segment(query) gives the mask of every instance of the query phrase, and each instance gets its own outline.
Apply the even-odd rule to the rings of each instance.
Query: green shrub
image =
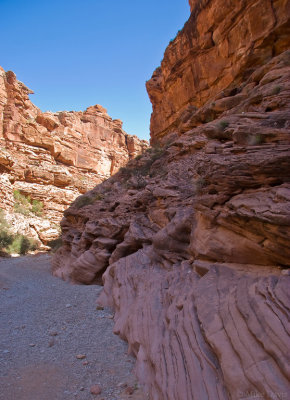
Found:
[[[43,202],[40,201],[35,199],[31,201],[31,197],[23,195],[19,190],[14,190],[13,194],[14,196],[15,203],[14,205],[14,209],[16,213],[20,213],[27,216],[31,213],[33,213],[38,216],[42,216],[43,214]]]
[[[4,249],[5,248],[11,244],[13,239],[11,234],[9,233],[8,228],[8,224],[4,217],[3,211],[1,209],[0,212],[0,249]]]
[[[43,214],[43,202],[37,200],[33,200],[32,203],[31,211],[36,215],[38,216],[42,216]]]
[[[95,196],[83,195],[78,197],[74,202],[74,206],[78,208],[78,209],[83,207],[94,203],[95,201],[100,200],[103,198],[102,194],[96,194]]]
[[[274,95],[276,95],[280,93],[281,89],[281,87],[279,86],[275,86],[273,89],[271,94]]]
[[[222,121],[221,122],[220,120],[219,125],[222,130],[224,130],[229,126],[229,122],[228,122],[224,120]]]
[[[32,239],[20,234],[12,234],[10,231],[9,226],[6,220],[2,211],[0,209],[0,250],[3,250],[10,254],[13,253],[20,254],[22,255],[27,253],[28,251],[37,249],[37,242],[33,239]]]
[[[32,251],[37,249],[37,245],[36,241],[23,235],[19,234],[18,234],[13,237],[12,243],[6,249],[9,254],[13,254],[12,253],[24,255],[28,253],[28,251],[32,250]]]
[[[59,238],[52,240],[48,242],[48,246],[50,247],[53,253],[57,251],[62,245],[63,243],[62,244],[62,239],[60,236]]]

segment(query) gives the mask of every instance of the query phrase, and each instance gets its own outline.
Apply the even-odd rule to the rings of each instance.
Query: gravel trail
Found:
[[[91,400],[145,399],[137,385],[132,371],[133,359],[127,355],[127,345],[112,333],[113,324],[111,310],[96,310],[96,300],[102,288],[97,286],[72,285],[50,275],[50,254],[6,259],[0,259],[0,400]],[[90,393],[92,385],[99,385],[103,391],[98,396]]]

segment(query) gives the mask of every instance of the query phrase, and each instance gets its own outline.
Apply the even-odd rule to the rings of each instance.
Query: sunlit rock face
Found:
[[[112,120],[102,106],[97,105],[90,107],[83,112],[41,112],[29,99],[29,94],[34,93],[18,80],[13,72],[0,69],[0,179],[1,183],[0,192],[0,207],[8,213],[7,217],[17,230],[41,240],[44,243],[57,235],[55,224],[59,223],[63,212],[76,197],[85,192],[112,175],[122,166],[141,152],[147,147],[147,143],[125,133],[122,128],[122,120]],[[31,201],[36,200],[44,203],[43,218],[39,219],[31,215],[13,215],[15,200],[13,196],[13,190],[17,190],[27,197],[31,196]]]
[[[167,137],[169,133],[183,131],[182,125],[187,121],[187,128],[207,122],[213,116],[206,114],[200,114],[201,107],[212,102],[216,98],[231,96],[236,88],[241,86],[257,67],[265,64],[270,61],[272,57],[278,55],[289,48],[289,1],[252,0],[242,1],[230,0],[222,2],[218,0],[194,0],[190,2],[192,13],[184,27],[169,45],[166,50],[160,67],[155,70],[152,77],[147,83],[147,88],[153,107],[153,112],[151,120],[151,139],[155,142]],[[216,116],[229,107],[218,102],[212,112]],[[243,99],[242,93],[240,97],[235,97],[235,103],[230,103],[234,106]]]
[[[289,4],[282,1],[221,2],[213,0],[191,2],[193,14],[173,43],[169,45],[160,69],[154,75],[148,87],[153,106],[151,130],[153,147],[141,157],[129,162],[127,167],[85,195],[82,204],[75,202],[66,210],[62,221],[63,245],[54,258],[53,273],[61,278],[86,284],[98,282],[102,276],[104,287],[99,303],[115,308],[115,334],[128,341],[130,350],[136,357],[136,371],[141,382],[145,384],[152,400],[238,400],[252,398],[286,398],[290,392],[289,380],[290,238],[290,67]],[[217,43],[209,47],[206,34],[211,28]],[[229,43],[228,52],[218,56],[222,50],[218,43]],[[189,44],[198,39],[199,50],[190,50]]]

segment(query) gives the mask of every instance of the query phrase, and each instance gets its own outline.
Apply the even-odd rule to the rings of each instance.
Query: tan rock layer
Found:
[[[147,147],[147,143],[125,133],[122,128],[122,120],[112,120],[102,106],[96,105],[88,108],[83,112],[60,112],[56,113],[48,112],[42,113],[29,99],[29,94],[34,93],[21,82],[17,81],[15,74],[11,71],[5,72],[1,67],[0,72],[0,178],[3,185],[0,189],[0,207],[8,212],[13,212],[13,190],[19,190],[23,194],[44,203],[44,217],[53,223],[59,223],[63,212],[76,197],[85,192],[112,175],[122,166],[141,152]],[[30,225],[29,218],[26,218],[26,232]]]

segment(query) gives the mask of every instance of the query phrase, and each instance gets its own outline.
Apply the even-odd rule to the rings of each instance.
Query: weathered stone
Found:
[[[136,371],[139,379],[149,391],[151,400],[240,400],[244,398],[286,398],[290,390],[289,327],[290,203],[290,67],[289,2],[252,0],[245,2],[210,0],[195,0],[190,2],[192,14],[184,28],[166,50],[163,62],[147,85],[153,105],[151,129],[152,143],[159,143],[139,159],[129,162],[126,168],[85,195],[99,200],[80,209],[75,201],[66,212],[62,221],[63,245],[53,259],[53,274],[66,279],[87,283],[104,282],[104,289],[98,301],[101,306],[114,307],[114,332],[129,342],[129,349],[136,357]]]
[[[125,133],[122,129],[122,121],[110,118],[104,108],[98,105],[90,107],[83,112],[42,112],[30,102],[28,95],[32,92],[22,83],[17,80],[15,74],[10,71],[6,72],[0,67],[0,207],[7,212],[7,219],[12,223],[13,229],[36,239],[44,245],[49,241],[57,237],[59,232],[55,227],[62,217],[62,213],[73,200],[80,195],[112,175],[122,166],[146,149],[147,143]],[[44,205],[42,217],[32,215],[14,215],[13,208],[15,201],[13,194],[13,190],[19,190],[23,195],[30,196],[31,200],[41,201]]]

